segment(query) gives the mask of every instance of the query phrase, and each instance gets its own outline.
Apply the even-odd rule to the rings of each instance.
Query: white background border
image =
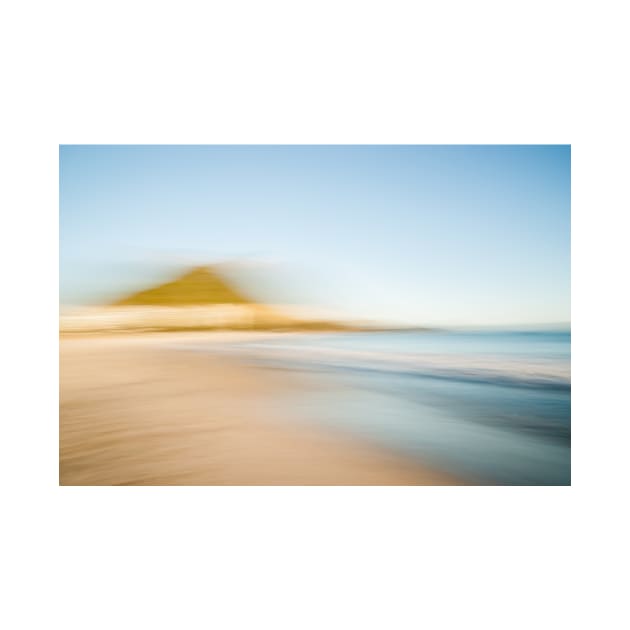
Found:
[[[465,629],[627,628],[629,615],[622,605],[628,527],[622,482],[627,476],[625,383],[627,264],[627,234],[618,223],[627,206],[627,100],[622,59],[629,57],[620,2],[602,2],[585,8],[571,2],[241,2],[11,2],[0,20],[3,74],[2,229],[4,431],[1,462],[6,496],[3,523],[6,628],[118,628]],[[58,144],[63,143],[572,143],[573,219],[573,488],[59,488],[57,473]]]

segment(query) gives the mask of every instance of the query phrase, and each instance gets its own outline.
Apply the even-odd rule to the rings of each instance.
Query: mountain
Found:
[[[66,314],[60,317],[60,327],[63,332],[148,331],[164,331],[219,330],[326,331],[354,330],[353,326],[303,313],[297,313],[284,305],[259,303],[243,294],[221,275],[216,265],[194,268],[168,282],[131,294],[108,305]]]
[[[172,281],[133,294],[114,302],[111,306],[183,306],[232,304],[249,305],[255,303],[232,287],[215,272],[212,267],[197,267]]]

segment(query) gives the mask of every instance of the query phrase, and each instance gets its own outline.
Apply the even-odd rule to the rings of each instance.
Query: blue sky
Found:
[[[299,298],[335,309],[346,315],[408,323],[441,325],[496,325],[557,323],[570,321],[570,146],[388,146],[60,146],[60,290],[62,303],[94,303],[169,276],[175,266],[244,259],[277,263],[266,268],[281,270]]]

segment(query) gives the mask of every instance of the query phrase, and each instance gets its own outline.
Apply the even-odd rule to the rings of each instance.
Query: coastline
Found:
[[[317,385],[302,375],[256,367],[222,356],[168,348],[168,342],[252,338],[252,333],[186,333],[60,337],[60,485],[460,485],[462,481],[422,464],[331,430],[312,426],[278,408],[273,402],[284,394]]]

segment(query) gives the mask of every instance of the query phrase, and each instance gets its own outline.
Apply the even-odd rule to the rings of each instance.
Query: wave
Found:
[[[469,355],[426,353],[406,353],[352,350],[324,347],[307,347],[296,345],[252,344],[213,346],[213,351],[218,350],[260,362],[306,369],[384,372],[424,377],[513,386],[561,389],[570,389],[570,362],[551,359],[514,357],[510,358],[484,355]],[[199,346],[190,349],[201,350]]]

